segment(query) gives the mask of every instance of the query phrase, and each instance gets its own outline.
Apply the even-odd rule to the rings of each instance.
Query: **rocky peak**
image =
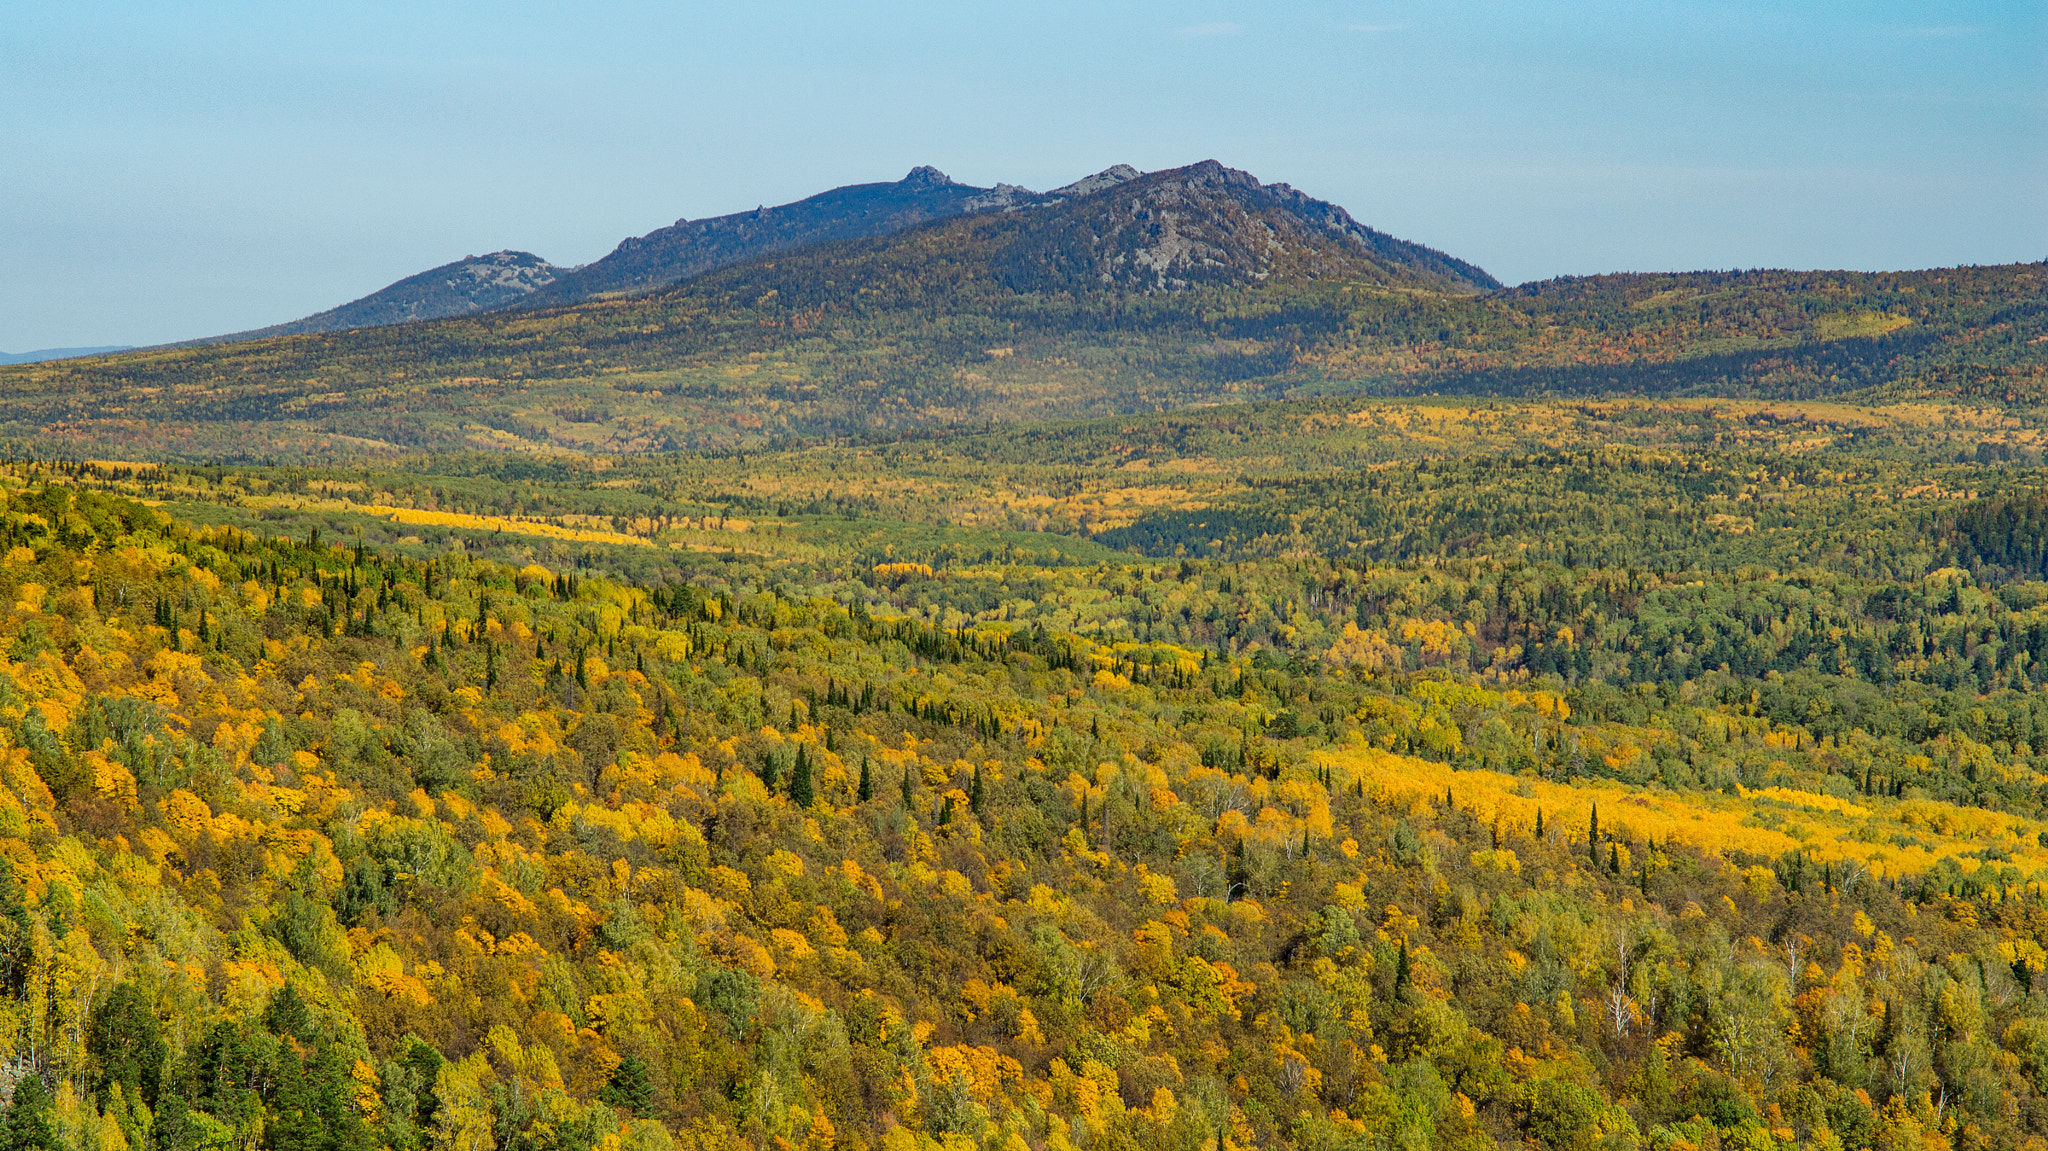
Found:
[[[531,292],[553,281],[562,270],[532,253],[502,250],[482,256],[467,256],[462,261],[446,267],[448,274],[444,281],[449,287],[472,292],[482,289],[493,289],[516,296]]]
[[[955,182],[950,177],[933,166],[922,165],[912,169],[899,183],[909,188],[939,188],[955,186]]]

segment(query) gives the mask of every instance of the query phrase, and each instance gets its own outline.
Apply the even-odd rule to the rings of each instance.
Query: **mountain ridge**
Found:
[[[693,220],[688,218],[622,242],[607,256],[569,272],[516,306],[546,307],[597,298],[662,290],[697,275],[746,260],[821,243],[878,237],[954,216],[1051,204],[1118,185],[1140,175],[1133,167],[1118,164],[1047,194],[1000,182],[988,189],[960,183],[930,164],[914,167],[899,181],[840,186],[788,204]]]
[[[1248,173],[1207,160],[1113,182],[1072,197],[1048,194],[1010,211],[975,213],[926,222],[886,235],[765,255],[701,274],[659,293],[659,298],[691,298],[716,308],[772,299],[771,309],[840,307],[865,314],[893,307],[969,310],[1007,297],[1044,296],[1074,300],[1252,288],[1271,281],[1301,284],[1341,280],[1475,295],[1501,287],[1484,270],[1436,250],[1359,225],[1344,209],[1281,184],[1263,184]]]
[[[603,258],[568,273],[521,304],[533,307],[567,304],[608,295],[657,290],[702,272],[754,256],[814,243],[879,235],[928,220],[970,211],[977,200],[999,192],[957,183],[934,167],[921,164],[899,181],[840,186],[787,204],[695,220],[685,217],[666,227],[622,241]]]

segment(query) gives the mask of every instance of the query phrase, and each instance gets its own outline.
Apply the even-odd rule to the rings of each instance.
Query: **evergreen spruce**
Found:
[[[815,800],[812,763],[804,747],[799,745],[795,768],[791,784],[790,797],[793,804],[799,808],[809,808]]]
[[[626,1111],[634,1117],[644,1119],[653,1116],[653,1090],[647,1064],[636,1056],[628,1054],[622,1060],[597,1095],[599,1102]]]
[[[104,1110],[112,1089],[118,1087],[127,1099],[155,1109],[169,1050],[152,1004],[139,984],[125,980],[115,986],[104,1002],[91,1013],[84,1044],[92,1065],[91,1092]]]
[[[293,984],[288,981],[273,995],[263,1017],[264,1026],[274,1034],[282,1036],[289,1035],[304,1041],[314,1039],[314,1029],[309,1009]]]
[[[56,1126],[51,1092],[39,1074],[32,1072],[15,1085],[12,1100],[0,1125],[0,1151],[69,1151]]]

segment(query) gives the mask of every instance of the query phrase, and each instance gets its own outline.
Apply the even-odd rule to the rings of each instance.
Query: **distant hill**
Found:
[[[300,334],[342,331],[463,315],[498,308],[517,301],[554,281],[564,271],[532,253],[506,250],[458,260],[403,279],[355,301],[298,320],[253,330],[189,341],[174,346],[231,342]]]
[[[901,181],[844,186],[789,204],[700,220],[683,220],[640,237],[625,240],[607,257],[565,274],[521,304],[528,307],[552,306],[601,297],[661,289],[702,273],[753,258],[814,244],[887,235],[921,223],[971,213],[1044,204],[1114,186],[1140,175],[1127,165],[1119,165],[1046,195],[1004,183],[988,189],[959,184],[933,166],[914,167]]]
[[[0,364],[20,364],[115,353],[129,350],[131,346],[98,346],[42,349],[21,353],[0,353]]]

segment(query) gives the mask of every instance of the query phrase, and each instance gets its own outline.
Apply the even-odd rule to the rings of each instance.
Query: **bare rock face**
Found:
[[[1143,173],[1128,164],[1117,164],[1100,172],[1051,191],[1047,196],[1072,199],[1107,190],[1141,177]]]
[[[1000,182],[993,188],[965,202],[969,212],[1013,210],[1045,202],[1045,197],[1022,186]]]
[[[563,270],[530,253],[502,251],[479,257],[468,257],[464,260],[427,273],[428,278],[440,273],[442,286],[476,306],[473,310],[486,310],[525,296],[554,281]],[[433,305],[424,299],[408,305],[417,310],[427,310]]]

